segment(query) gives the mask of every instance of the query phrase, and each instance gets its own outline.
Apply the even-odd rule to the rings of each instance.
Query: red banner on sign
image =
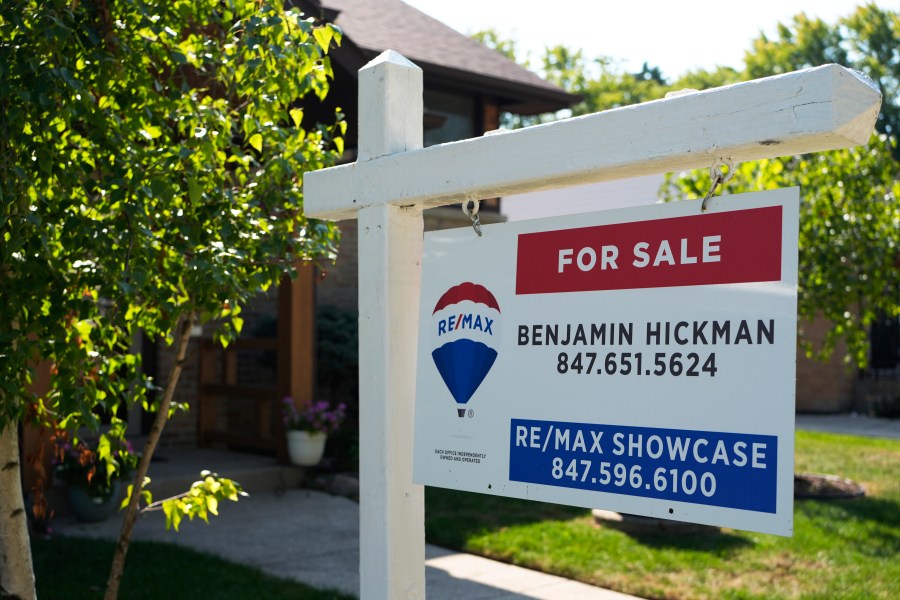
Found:
[[[534,233],[518,235],[516,294],[529,294],[687,286],[772,281],[781,280],[782,207],[777,206],[710,214]]]

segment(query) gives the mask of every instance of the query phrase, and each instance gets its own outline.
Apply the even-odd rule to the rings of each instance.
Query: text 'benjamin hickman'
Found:
[[[717,321],[663,321],[647,322],[639,331],[644,334],[644,345],[752,345],[775,344],[775,319],[729,320]],[[517,332],[518,345],[547,346],[618,346],[634,344],[635,324],[629,323],[546,324],[518,325]]]

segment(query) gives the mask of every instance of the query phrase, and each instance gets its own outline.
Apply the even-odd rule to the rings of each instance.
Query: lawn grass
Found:
[[[186,600],[190,599],[219,600],[287,599],[296,600],[348,600],[353,597],[334,592],[320,591],[298,583],[266,575],[258,570],[170,544],[154,542],[133,542],[130,547],[119,599],[124,600]],[[102,598],[115,545],[110,541],[79,538],[56,537],[49,539],[34,539],[32,545],[38,599],[93,600]]]
[[[900,599],[900,442],[820,433],[798,432],[796,438],[796,471],[839,474],[865,485],[867,497],[850,500],[795,500],[794,538],[728,530],[718,535],[659,534],[636,536],[595,525],[588,510],[432,488],[426,490],[426,538],[431,542],[648,598],[675,599],[879,598]]]

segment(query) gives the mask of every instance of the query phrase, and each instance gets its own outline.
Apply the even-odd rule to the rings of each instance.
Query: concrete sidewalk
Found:
[[[235,503],[220,504],[220,515],[209,526],[202,522],[183,522],[180,533],[165,531],[163,514],[155,513],[139,520],[132,539],[169,542],[223,557],[234,562],[256,567],[269,574],[302,582],[320,589],[333,589],[359,596],[359,505],[350,500],[312,490],[294,489],[277,494],[272,492],[256,493]],[[434,600],[452,599],[487,600],[541,599],[548,600],[626,600],[633,597],[566,579],[466,554],[427,545],[426,550],[427,598]],[[96,524],[79,523],[72,516],[54,521],[54,528],[63,535],[115,539],[120,525],[119,518]]]
[[[796,416],[796,429],[824,432],[893,439],[900,439],[900,419],[883,419],[853,413],[849,414],[802,414]]]

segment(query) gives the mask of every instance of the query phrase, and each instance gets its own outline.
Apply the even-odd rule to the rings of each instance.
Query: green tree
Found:
[[[658,68],[649,66],[645,61],[640,72],[634,73],[624,72],[616,66],[616,62],[609,58],[603,57],[595,60],[596,70],[594,75],[588,78],[580,94],[584,101],[574,110],[575,114],[585,114],[662,98],[671,88],[667,81],[663,78]]]
[[[554,113],[530,116],[513,115],[508,113],[501,114],[501,125],[513,129],[552,121],[565,117],[591,113],[617,107],[662,98],[670,88],[658,68],[645,63],[639,73],[630,73],[623,71],[615,59],[608,57],[586,58],[582,50],[577,50],[560,44],[544,49],[537,72],[544,78],[568,92],[581,96],[582,100],[570,109]],[[520,58],[515,41],[504,38],[493,29],[476,32],[472,37],[525,67],[530,68],[529,60]]]
[[[302,213],[302,172],[330,165],[342,150],[343,120],[324,126],[305,121],[299,98],[326,96],[332,71],[326,50],[340,39],[340,31],[267,0],[81,0],[10,0],[0,3],[0,264],[4,301],[0,304],[0,461],[5,466],[0,475],[0,520],[0,596],[35,597],[18,477],[17,425],[24,422],[96,429],[99,411],[114,415],[124,403],[140,402],[158,414],[138,466],[106,595],[115,598],[149,463],[168,416],[194,323],[217,319],[221,324],[216,335],[225,343],[241,330],[240,306],[250,297],[276,283],[297,260],[333,255],[337,231],[327,224],[306,220]],[[147,406],[146,390],[157,383],[144,377],[132,341],[138,330],[174,345],[177,361],[166,379],[158,406]],[[53,369],[50,393],[39,399],[31,390],[36,363],[49,360]],[[214,498],[208,502],[199,516],[216,512]],[[124,426],[114,418],[111,435],[121,435]]]
[[[518,62],[527,68],[528,64],[528,57],[520,58],[516,41],[505,38],[494,29],[486,29],[474,33],[471,37],[482,44],[498,52],[509,59]]]
[[[541,74],[544,78],[556,84],[568,92],[581,96],[582,100],[571,109],[570,114],[575,116],[657,99],[663,97],[670,88],[657,67],[650,66],[645,62],[638,73],[630,73],[622,70],[618,61],[610,57],[603,56],[588,60],[581,50],[574,50],[563,45],[545,48],[542,60]]]
[[[719,66],[712,70],[700,70],[690,71],[679,76],[671,86],[673,90],[690,89],[700,90],[728,85],[737,83],[743,80],[742,74],[733,68]]]
[[[824,64],[835,63],[859,70],[876,82],[884,98],[876,129],[895,138],[900,134],[900,12],[880,8],[872,3],[856,8],[854,12],[831,25],[817,19],[811,19],[802,13],[794,17],[789,25],[779,24],[774,40],[762,34],[745,55],[745,78],[757,78]],[[900,160],[900,154],[894,156]]]
[[[725,193],[739,193],[794,186],[801,186],[798,314],[807,321],[822,315],[832,323],[821,348],[816,349],[801,335],[801,343],[809,355],[828,358],[840,338],[847,342],[847,359],[862,368],[868,360],[868,330],[873,321],[883,315],[897,316],[899,310],[900,270],[897,263],[900,250],[900,169],[891,154],[895,147],[885,134],[879,134],[865,147],[743,163],[736,166],[735,178],[725,187]],[[677,189],[665,188],[669,200],[679,197],[702,198],[710,186],[708,173],[702,170],[669,177]]]
[[[834,62],[860,70],[874,80],[884,95],[875,135],[867,147],[741,164],[734,180],[727,186],[728,193],[797,185],[801,186],[800,271],[799,314],[809,320],[822,315],[832,323],[821,349],[804,342],[808,355],[829,356],[838,340],[845,340],[849,352],[845,359],[861,368],[868,362],[868,331],[875,318],[900,315],[900,152],[897,141],[900,122],[900,14],[868,4],[832,25],[799,14],[787,25],[779,25],[775,40],[761,34],[745,57],[746,67],[740,78],[752,79]],[[670,197],[701,197],[710,183],[707,172],[701,170],[670,177],[664,192]]]

